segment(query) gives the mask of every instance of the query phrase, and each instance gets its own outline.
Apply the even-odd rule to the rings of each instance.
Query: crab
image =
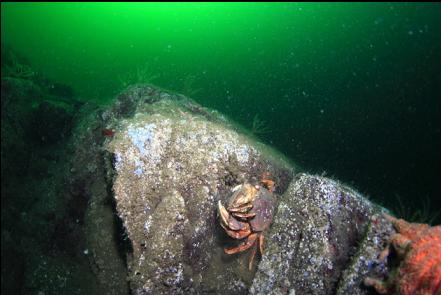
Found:
[[[441,294],[441,226],[435,226],[431,227],[426,224],[412,223],[384,214],[385,218],[391,222],[398,232],[391,237],[387,247],[379,254],[379,260],[384,261],[389,255],[392,249],[395,250],[399,263],[396,268],[391,272],[387,281],[369,277],[365,278],[364,285],[373,287],[379,294],[424,295],[432,295]]]
[[[226,254],[233,254],[245,251],[251,248],[250,258],[248,268],[252,270],[253,261],[258,248],[262,256],[264,249],[264,233],[271,225],[274,213],[275,205],[275,197],[273,193],[274,187],[274,182],[265,178],[261,181],[262,185],[253,185],[249,183],[245,183],[237,186],[233,189],[233,195],[229,198],[226,209],[219,200],[218,204],[218,211],[220,218],[220,224],[228,235],[233,238],[243,240],[245,240],[237,246],[223,249]]]

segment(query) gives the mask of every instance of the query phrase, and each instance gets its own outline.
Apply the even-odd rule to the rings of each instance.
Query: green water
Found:
[[[257,114],[270,132],[261,135],[262,140],[280,150],[310,172],[327,174],[349,184],[389,207],[397,207],[396,196],[400,196],[406,206],[419,210],[427,199],[431,204],[430,211],[434,214],[441,197],[440,169],[441,165],[441,5],[437,3],[424,4],[372,3],[214,3],[166,3],[109,3],[43,3],[37,4],[1,3],[1,40],[29,59],[33,68],[56,81],[72,86],[81,100],[105,103],[131,82],[150,82],[191,96],[202,105],[217,109],[250,129]]]

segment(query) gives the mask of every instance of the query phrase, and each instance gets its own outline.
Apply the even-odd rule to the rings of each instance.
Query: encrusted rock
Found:
[[[133,292],[137,294],[158,293],[215,292],[220,293],[247,292],[253,273],[247,270],[246,255],[229,256],[223,253],[223,246],[231,240],[220,230],[216,214],[216,203],[220,200],[225,201],[230,195],[233,187],[246,181],[257,181],[263,172],[270,172],[278,185],[278,194],[285,190],[293,175],[293,167],[276,153],[236,131],[221,116],[200,107],[196,108],[194,103],[173,94],[162,91],[135,91],[131,89],[122,97],[127,101],[136,101],[130,95],[136,93],[144,104],[132,103],[138,107],[133,117],[117,121],[115,134],[106,147],[114,156],[115,179],[113,185],[118,215],[122,220],[133,249],[129,257],[129,278]],[[153,99],[148,95],[157,96],[161,99]]]
[[[251,138],[241,129],[216,112],[204,108],[182,96],[148,85],[135,85],[121,94],[115,104],[99,113],[104,128],[108,129],[104,146],[113,160],[107,166],[106,181],[115,200],[117,214],[121,220],[130,247],[119,257],[126,257],[130,290],[135,294],[233,293],[238,294],[346,294],[349,290],[355,294],[369,294],[361,282],[367,273],[385,274],[387,267],[375,263],[375,259],[393,229],[381,216],[382,208],[372,203],[352,189],[334,180],[300,173],[295,175],[294,165],[274,151]],[[252,271],[248,270],[248,252],[232,255],[225,254],[223,248],[238,243],[228,237],[220,226],[216,211],[217,201],[225,203],[236,185],[246,182],[258,182],[263,172],[269,172],[276,184],[277,207],[273,224],[265,235],[265,250]],[[105,243],[93,243],[100,240],[93,216],[102,218],[103,224],[112,225],[110,214],[103,214],[104,194],[97,194],[92,198],[89,216],[91,251],[98,267],[96,271],[104,283],[109,276],[107,269],[117,269],[110,264],[119,260],[114,251],[105,251],[107,245],[112,246],[112,239],[107,239]],[[102,235],[109,237],[110,228],[102,228]],[[97,164],[97,170],[101,171],[103,164]]]
[[[300,173],[280,199],[277,215],[267,239],[266,251],[260,264],[251,288],[251,294],[334,294],[343,270],[348,265],[359,244],[363,238],[373,214],[382,210],[350,188],[330,179]],[[354,288],[361,288],[357,284]]]

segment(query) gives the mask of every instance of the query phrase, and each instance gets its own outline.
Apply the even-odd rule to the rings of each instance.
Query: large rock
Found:
[[[383,210],[372,203],[352,189],[340,183],[324,177],[298,174],[285,193],[281,196],[276,217],[268,236],[267,248],[259,267],[250,290],[252,294],[334,294],[343,272],[350,264],[356,265],[360,259],[367,263],[372,262],[382,246],[382,239],[377,238],[370,248],[365,251],[364,255],[371,255],[367,259],[358,254],[354,256],[358,249],[359,244],[367,238],[366,232],[370,229],[371,220],[385,220],[379,213]],[[368,264],[363,264],[347,272],[346,276],[352,276],[352,283],[340,281],[341,289],[349,292],[339,294],[363,294],[361,283],[364,275],[370,270]],[[361,270],[366,270],[362,275]]]
[[[68,193],[74,201],[85,200],[87,204],[87,209],[80,220],[84,220],[84,229],[86,244],[83,249],[83,253],[88,259],[90,267],[97,280],[99,292],[94,294],[130,294],[126,278],[127,271],[125,261],[123,257],[123,244],[119,221],[115,216],[114,202],[111,190],[113,169],[107,155],[102,150],[105,137],[102,133],[111,117],[104,115],[104,110],[92,105],[85,105],[82,109],[82,120],[78,122],[73,132],[73,137],[71,147],[73,156],[71,157]],[[116,117],[115,112],[111,111],[112,119]]]
[[[248,294],[371,294],[361,283],[366,276],[382,278],[388,274],[388,266],[376,259],[394,229],[380,214],[383,209],[370,202],[351,188],[331,179],[301,173],[283,156],[255,140],[249,133],[218,113],[204,108],[186,97],[148,85],[135,85],[122,92],[111,105],[98,106],[77,102],[68,86],[57,85],[16,62],[4,62],[2,66],[2,138],[1,142],[2,202],[2,292],[25,294],[174,294],[191,293]],[[266,232],[265,254],[256,259],[253,270],[248,270],[249,251],[234,255],[225,255],[223,248],[239,243],[228,237],[219,225],[216,209],[218,200],[225,204],[235,186],[247,182],[258,183],[263,172],[269,172],[276,183],[276,210],[272,227]]]
[[[66,124],[71,122],[73,109],[65,108],[64,103],[55,99],[47,102],[46,89],[32,80],[25,78],[3,76],[3,51],[2,54],[1,115],[2,136],[1,141],[1,216],[2,220],[1,237],[1,258],[2,294],[101,294],[102,288],[97,287],[95,276],[91,272],[85,252],[83,233],[84,212],[88,206],[87,195],[79,193],[70,193],[68,183],[70,179],[69,171],[72,154],[68,149],[69,143],[69,133]],[[83,146],[82,140],[75,148]],[[54,140],[45,141],[43,137]]]
[[[213,292],[220,293],[246,293],[251,283],[253,273],[247,270],[246,255],[230,257],[223,253],[223,248],[229,240],[219,226],[216,214],[216,205],[219,200],[225,201],[229,196],[233,187],[246,181],[257,181],[263,172],[270,172],[278,184],[277,193],[281,193],[286,189],[294,174],[293,167],[278,154],[239,133],[221,116],[214,112],[210,112],[179,96],[162,91],[159,99],[145,97],[141,101],[148,101],[143,105],[139,105],[133,117],[119,121],[115,136],[107,145],[107,149],[114,154],[115,179],[113,184],[118,214],[122,220],[133,248],[128,262],[130,286],[135,294],[160,293]]]
[[[1,159],[2,188],[11,184],[17,179],[21,178],[26,175],[32,151],[32,147],[28,142],[28,130],[31,128],[29,118],[33,116],[32,100],[37,99],[42,96],[41,89],[31,81],[12,78],[2,78],[1,85]],[[2,203],[4,193],[2,189]]]
[[[349,187],[327,178],[296,173],[293,165],[276,152],[257,142],[218,113],[203,108],[186,98],[154,87],[137,85],[121,94],[117,102],[102,115],[107,118],[107,128],[113,128],[116,133],[105,142],[105,147],[113,156],[114,177],[111,183],[118,213],[132,249],[127,253],[128,278],[132,292],[136,294],[181,293],[324,294],[355,292],[362,295],[368,292],[361,284],[363,277],[372,271],[375,258],[392,230],[380,215],[382,208],[373,204]],[[237,242],[228,237],[219,225],[216,209],[218,199],[225,203],[234,186],[248,181],[258,182],[263,172],[270,172],[276,183],[277,208],[273,224],[266,236],[266,250],[257,267],[248,271],[248,254],[224,255],[223,248]],[[384,273],[384,268],[376,268],[377,274]]]

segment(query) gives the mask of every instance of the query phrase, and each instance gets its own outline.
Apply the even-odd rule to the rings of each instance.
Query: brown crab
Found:
[[[235,254],[246,250],[252,248],[250,256],[249,269],[251,270],[256,252],[258,247],[262,255],[263,253],[264,237],[263,232],[268,229],[272,221],[275,207],[275,198],[273,192],[274,186],[274,182],[265,178],[262,182],[263,185],[254,185],[247,183],[238,186],[233,189],[233,194],[229,199],[226,209],[219,200],[218,205],[218,210],[220,217],[221,225],[229,236],[236,239],[246,239],[242,243],[235,247],[225,248],[224,251],[228,254]]]

